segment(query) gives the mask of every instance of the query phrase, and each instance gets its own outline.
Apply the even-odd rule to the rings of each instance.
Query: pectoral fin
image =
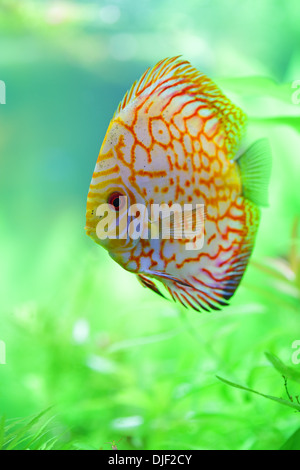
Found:
[[[144,275],[138,274],[137,277],[140,283],[145,287],[149,288],[157,294],[164,298],[166,298],[161,292],[153,281],[146,276]]]
[[[151,234],[156,238],[165,239],[185,239],[190,240],[196,238],[202,238],[204,234],[205,208],[203,204],[197,204],[197,208],[190,208],[185,211],[183,207],[179,210],[174,212],[170,212],[169,208],[161,210],[161,215],[159,219],[154,221],[150,221]]]
[[[237,161],[241,172],[242,185],[243,189],[243,194],[245,198],[251,201],[258,206],[268,206],[268,187],[271,171],[271,152],[269,143],[267,139],[260,139],[253,144],[241,155]]]

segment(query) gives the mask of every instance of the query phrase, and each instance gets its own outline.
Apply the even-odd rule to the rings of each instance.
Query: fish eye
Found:
[[[115,211],[119,211],[124,206],[125,200],[125,196],[122,194],[118,192],[113,192],[108,198],[108,204],[112,205],[114,207]]]

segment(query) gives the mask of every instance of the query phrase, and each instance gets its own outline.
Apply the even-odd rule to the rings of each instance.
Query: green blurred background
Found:
[[[110,448],[107,442],[120,439],[118,449],[278,449],[300,426],[300,415],[287,406],[231,387],[219,381],[216,374],[269,395],[287,399],[283,378],[266,358],[265,351],[272,352],[289,366],[300,370],[300,365],[292,364],[292,343],[300,338],[300,276],[296,219],[300,214],[300,138],[296,128],[273,120],[258,125],[258,131],[269,136],[274,156],[269,208],[264,210],[253,258],[241,285],[229,307],[220,312],[198,314],[161,299],[138,284],[134,276],[124,271],[87,237],[84,232],[86,196],[97,156],[110,119],[127,89],[145,70],[162,58],[179,54],[226,88],[247,111],[260,118],[267,116],[300,116],[300,104],[292,104],[291,82],[300,79],[300,5],[298,0],[184,0],[146,0],[68,1],[0,0],[0,79],[6,83],[6,105],[0,105],[0,338],[6,346],[6,364],[0,364],[0,413],[8,419],[33,415],[53,405],[54,420],[48,433],[60,437],[59,449],[70,442],[76,448]],[[289,392],[294,397],[300,393],[300,383],[289,381]],[[259,81],[240,77],[269,77],[279,83]]]

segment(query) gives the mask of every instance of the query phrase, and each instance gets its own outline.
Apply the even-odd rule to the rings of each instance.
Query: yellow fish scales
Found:
[[[155,282],[162,282],[175,301],[198,310],[218,309],[225,305],[238,287],[251,254],[260,218],[260,206],[267,205],[267,189],[271,165],[271,160],[268,142],[264,139],[249,143],[247,136],[247,119],[245,114],[227,98],[211,80],[191,66],[188,62],[176,57],[160,61],[154,68],[147,70],[124,97],[110,123],[96,164],[88,194],[86,220],[86,232],[95,241],[107,249],[111,257],[125,269],[136,274],[143,285],[162,295]],[[198,249],[187,249],[185,237],[131,237],[129,232],[123,237],[110,236],[116,214],[118,218],[117,226],[127,229],[129,224],[128,207],[139,203],[148,210],[153,205],[174,205],[198,204],[204,206],[203,245]],[[97,209],[104,204],[107,209],[105,215]],[[176,232],[171,218],[171,234]],[[148,227],[158,223],[148,219]],[[129,201],[124,207],[123,200]],[[158,227],[157,233],[162,233]]]

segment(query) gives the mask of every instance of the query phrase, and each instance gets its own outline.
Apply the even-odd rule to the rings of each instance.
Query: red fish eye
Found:
[[[114,207],[115,211],[118,211],[123,207],[124,203],[124,197],[121,193],[117,192],[115,192],[111,194],[108,199],[108,204],[112,205]]]

